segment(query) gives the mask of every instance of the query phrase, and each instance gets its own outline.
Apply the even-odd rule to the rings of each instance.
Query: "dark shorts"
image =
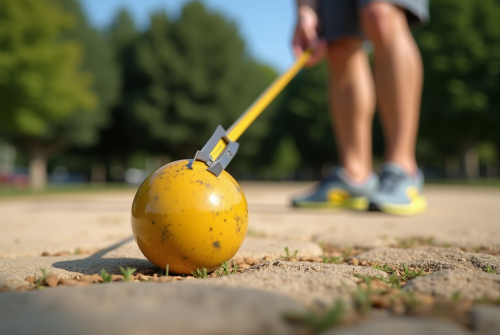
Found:
[[[362,7],[367,4],[377,0],[319,0],[319,13],[321,25],[320,31],[320,35],[324,37],[329,41],[333,41],[347,37],[363,37],[359,22],[359,13]],[[426,23],[429,19],[428,4],[428,0],[383,0],[405,9],[406,15],[408,22],[411,26],[417,26]]]

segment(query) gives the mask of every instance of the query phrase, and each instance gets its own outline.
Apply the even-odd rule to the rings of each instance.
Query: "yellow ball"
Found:
[[[135,240],[145,257],[160,268],[165,269],[168,263],[170,273],[187,274],[202,268],[212,271],[219,267],[223,262],[232,258],[242,245],[248,226],[248,211],[246,198],[236,181],[225,170],[217,177],[208,172],[205,164],[197,161],[189,168],[190,160],[180,160],[163,166],[150,175],[137,190],[132,206],[132,229]]]

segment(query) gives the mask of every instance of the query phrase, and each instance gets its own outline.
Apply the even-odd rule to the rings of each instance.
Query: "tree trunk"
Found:
[[[445,161],[446,177],[449,178],[458,178],[460,175],[460,162],[458,158],[453,156],[448,156]]]
[[[91,173],[91,183],[94,184],[102,184],[106,182],[106,166],[103,164],[99,162],[92,164]]]
[[[42,150],[33,150],[30,155],[29,170],[30,181],[30,185],[33,190],[38,191],[45,189],[47,185],[47,158]]]
[[[465,167],[465,172],[467,179],[474,179],[479,177],[479,159],[478,154],[476,148],[472,145],[465,151],[464,155]]]

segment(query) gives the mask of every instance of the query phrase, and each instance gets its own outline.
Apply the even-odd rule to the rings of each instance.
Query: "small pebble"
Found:
[[[29,276],[25,278],[25,281],[29,282],[30,284],[34,284],[36,280],[35,277],[31,276]]]
[[[177,280],[172,277],[168,276],[161,276],[159,279],[160,282],[163,283],[175,281]]]
[[[123,275],[112,275],[112,281],[124,281],[124,279],[125,279]]]
[[[293,257],[288,260],[291,262],[297,262],[297,259]]]
[[[76,286],[80,283],[76,280],[74,279],[70,279],[65,278],[61,279],[60,278],[59,282],[61,285],[68,286]],[[84,283],[83,281],[82,283]]]
[[[52,287],[57,287],[59,281],[57,276],[53,274],[49,274],[44,280],[47,285],[47,286]]]
[[[255,261],[252,257],[248,257],[244,258],[244,261],[245,263],[250,265],[253,266]]]
[[[273,259],[269,256],[265,256],[263,259],[263,261],[269,261]]]
[[[0,293],[7,292],[11,291],[10,290],[8,286],[4,285],[0,288]]]
[[[350,262],[352,265],[357,266],[359,265],[359,260],[355,258],[353,258]]]
[[[19,287],[15,290],[18,291],[28,291],[29,288],[26,286],[22,286],[20,287]]]
[[[103,282],[103,281],[100,275],[98,274],[94,274],[90,276],[90,281],[93,283]]]
[[[237,268],[245,269],[244,270],[249,268],[252,267],[251,265],[244,263],[242,264]]]

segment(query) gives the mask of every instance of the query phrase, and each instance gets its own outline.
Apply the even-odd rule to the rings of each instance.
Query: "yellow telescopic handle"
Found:
[[[243,133],[254,121],[273,100],[294,77],[307,62],[310,58],[312,53],[311,49],[307,49],[288,70],[284,73],[271,84],[257,99],[233,124],[228,130],[227,132],[229,140],[236,141]],[[226,147],[226,142],[221,138],[210,154],[213,160],[217,159]]]

